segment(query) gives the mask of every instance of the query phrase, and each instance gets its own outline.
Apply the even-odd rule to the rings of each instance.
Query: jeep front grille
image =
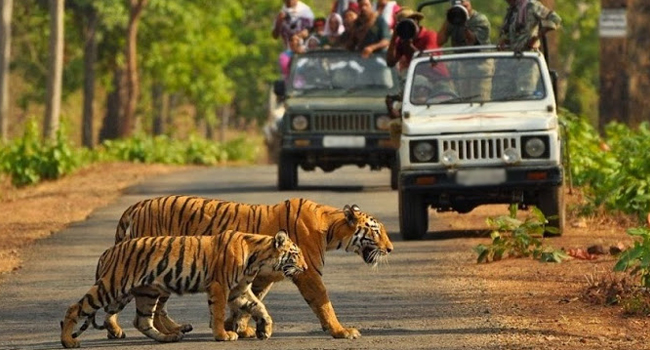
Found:
[[[451,149],[458,151],[459,161],[478,161],[501,160],[504,150],[508,148],[513,148],[518,149],[517,139],[510,137],[499,137],[497,138],[462,139],[452,139],[442,140],[442,147],[441,152]]]
[[[373,124],[372,114],[368,113],[354,113],[324,112],[318,112],[313,115],[313,131],[324,132],[348,132],[371,131],[374,129]]]

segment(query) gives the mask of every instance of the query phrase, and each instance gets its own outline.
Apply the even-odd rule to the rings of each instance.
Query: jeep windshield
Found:
[[[387,66],[384,55],[374,55],[368,58],[363,58],[357,53],[338,51],[331,52],[323,51],[322,52],[310,53],[294,56],[288,85],[291,95],[299,95],[311,93],[342,95],[360,93],[371,91],[375,94],[379,91],[384,94],[397,88],[398,80],[396,72]]]
[[[467,57],[455,59],[441,59],[434,57],[429,60],[421,60],[414,68],[409,97],[411,105],[431,105],[450,104],[540,100],[545,98],[547,93],[544,83],[541,78],[539,63],[536,59],[529,57],[519,57],[511,55],[498,57]]]

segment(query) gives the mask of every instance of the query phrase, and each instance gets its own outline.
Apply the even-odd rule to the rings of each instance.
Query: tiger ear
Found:
[[[347,205],[345,205],[343,209],[348,225],[352,227],[356,225],[357,223],[356,211],[360,211],[359,207],[355,204],[351,205],[353,206]]]
[[[276,250],[277,249],[285,245],[286,241],[290,239],[289,238],[287,232],[283,230],[281,230],[277,232],[274,238],[275,246]]]

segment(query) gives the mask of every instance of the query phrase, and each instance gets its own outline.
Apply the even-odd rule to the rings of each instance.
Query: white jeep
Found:
[[[400,138],[398,179],[400,231],[405,240],[421,239],[428,231],[428,207],[441,211],[469,212],[479,205],[501,203],[518,205],[522,208],[537,206],[547,218],[549,226],[558,229],[552,233],[561,234],[565,224],[563,145],[564,134],[558,119],[554,89],[555,81],[542,54],[538,52],[498,51],[495,46],[473,46],[462,48],[447,48],[422,52],[414,57],[409,67],[402,102],[402,133]]]

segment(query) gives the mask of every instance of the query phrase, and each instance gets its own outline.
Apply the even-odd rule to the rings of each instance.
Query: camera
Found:
[[[395,27],[395,31],[399,38],[404,41],[409,40],[415,37],[419,31],[419,27],[416,21],[410,18],[406,18],[401,20],[397,23]]]
[[[286,11],[284,12],[285,14],[284,19],[286,23],[285,25],[289,27],[289,29],[293,31],[296,30],[297,26],[298,26],[298,22],[297,18],[294,18],[290,12]]]
[[[446,16],[449,23],[453,25],[461,26],[465,25],[465,24],[469,17],[469,14],[466,8],[462,4],[462,0],[451,0],[451,8],[447,12]]]

